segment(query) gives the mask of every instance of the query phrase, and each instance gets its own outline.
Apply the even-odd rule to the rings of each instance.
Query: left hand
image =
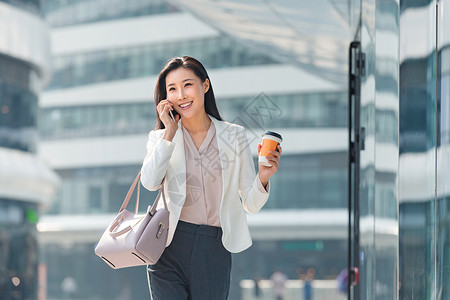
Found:
[[[265,187],[267,186],[269,179],[273,174],[275,174],[278,169],[279,165],[279,161],[282,151],[282,149],[280,145],[278,145],[276,151],[270,151],[269,154],[271,155],[266,156],[266,157],[268,161],[272,166],[271,167],[263,166],[263,165],[259,163],[259,170],[258,174],[263,185]],[[259,155],[262,145],[258,143],[258,155]]]

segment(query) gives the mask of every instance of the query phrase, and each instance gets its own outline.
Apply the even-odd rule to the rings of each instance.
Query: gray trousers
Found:
[[[221,241],[222,233],[222,228],[205,225],[198,225],[185,222],[179,221],[174,237],[171,243],[165,250],[163,254],[157,263],[148,267],[148,274],[151,299],[156,300],[227,300],[230,283],[231,259],[231,253],[225,249]]]

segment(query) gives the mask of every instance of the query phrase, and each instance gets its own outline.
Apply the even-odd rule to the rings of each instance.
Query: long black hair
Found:
[[[182,67],[188,69],[192,70],[197,77],[200,78],[203,84],[208,77],[209,83],[209,90],[205,93],[204,104],[206,113],[214,117],[218,120],[222,121],[223,120],[217,108],[214,94],[211,82],[208,75],[206,70],[202,64],[196,59],[192,57],[186,56],[181,57],[175,57],[169,60],[166,64],[162,69],[158,77],[155,88],[154,97],[156,107],[159,103],[159,102],[167,98],[166,85],[166,78],[167,74],[171,71]],[[158,112],[156,112],[157,119],[157,123],[155,129],[163,129],[166,128],[159,117]]]

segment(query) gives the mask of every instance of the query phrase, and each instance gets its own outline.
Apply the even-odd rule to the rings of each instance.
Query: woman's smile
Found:
[[[186,110],[190,108],[191,107],[193,102],[191,100],[190,102],[184,103],[179,105],[179,106],[182,110]]]

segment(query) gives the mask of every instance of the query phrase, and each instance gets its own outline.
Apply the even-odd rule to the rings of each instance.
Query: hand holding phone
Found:
[[[160,119],[164,126],[165,130],[163,138],[171,142],[175,134],[178,129],[178,122],[181,117],[176,111],[172,112],[173,108],[173,104],[166,99],[161,100],[157,106],[157,112]]]
[[[171,129],[176,131],[177,127],[178,128],[177,124],[179,119],[180,119],[180,116],[176,117],[177,113],[176,111],[172,112],[173,108],[173,104],[169,101],[166,99],[162,100],[161,100],[157,106],[157,109],[158,115],[160,119],[166,128]]]

